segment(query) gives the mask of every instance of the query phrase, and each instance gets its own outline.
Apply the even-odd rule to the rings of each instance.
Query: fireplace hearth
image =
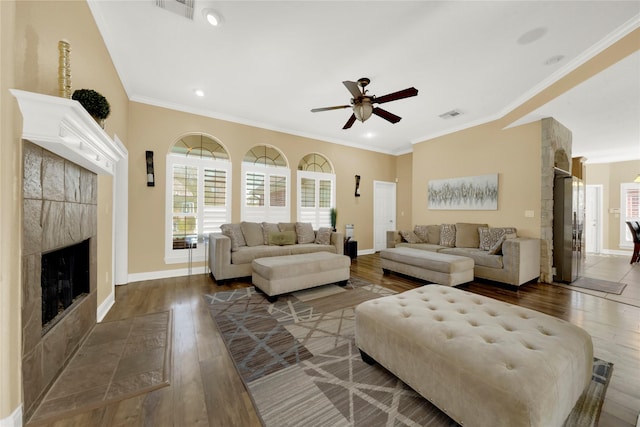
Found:
[[[87,295],[90,291],[89,238],[82,242],[43,254],[41,262],[42,270],[41,275],[42,297],[42,326],[44,334],[62,318],[72,303]]]

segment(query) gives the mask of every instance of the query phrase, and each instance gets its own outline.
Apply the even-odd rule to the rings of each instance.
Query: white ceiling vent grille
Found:
[[[193,20],[194,12],[194,0],[155,0],[156,5],[159,7],[184,17],[190,20]]]
[[[463,113],[459,110],[456,109],[449,111],[438,116],[441,118],[444,119],[449,119],[460,115]]]

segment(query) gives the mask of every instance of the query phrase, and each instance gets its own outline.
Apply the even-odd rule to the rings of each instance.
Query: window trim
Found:
[[[312,222],[314,229],[320,228],[319,217],[320,213],[324,211],[329,212],[331,208],[336,206],[336,175],[333,173],[320,172],[297,170],[297,191],[297,220],[302,221],[302,213],[303,209],[308,210],[312,208],[302,208],[302,178],[312,179],[316,182],[315,189],[315,204],[316,202],[315,213],[316,218],[314,222]],[[331,199],[329,208],[320,208],[319,205],[320,200],[319,195],[319,181],[326,180],[331,181]]]
[[[261,216],[265,222],[290,222],[291,212],[291,172],[289,168],[259,165],[243,162],[242,166],[241,181],[241,221],[251,221],[250,214],[262,210],[265,214]],[[246,206],[246,193],[247,173],[257,173],[265,175],[265,206],[257,207]],[[285,207],[270,207],[270,176],[284,176],[286,180],[285,191]]]
[[[620,207],[619,224],[620,229],[619,238],[619,247],[625,249],[633,249],[634,246],[633,239],[627,239],[627,236],[630,236],[630,232],[626,221],[640,221],[640,218],[632,217],[626,218],[626,197],[627,191],[632,190],[640,191],[640,183],[620,183]]]
[[[173,167],[176,165],[183,165],[194,166],[198,168],[198,205],[197,220],[199,229],[203,226],[203,220],[204,210],[200,203],[204,204],[204,169],[222,169],[226,171],[227,176],[225,201],[226,207],[226,218],[225,222],[231,222],[232,165],[231,161],[216,160],[211,158],[187,157],[173,153],[168,153],[166,160],[166,170],[165,174],[166,178],[165,193],[165,253],[164,260],[165,264],[185,263],[189,261],[189,250],[179,249],[173,249],[172,231],[173,225]],[[191,255],[192,262],[202,262],[206,260],[205,244],[198,244],[197,248],[193,249]],[[203,234],[198,229],[198,235]]]

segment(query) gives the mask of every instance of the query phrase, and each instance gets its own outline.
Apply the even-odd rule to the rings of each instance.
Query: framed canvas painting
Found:
[[[436,210],[497,210],[498,206],[498,174],[483,175],[455,178],[435,180],[428,181],[428,208]]]

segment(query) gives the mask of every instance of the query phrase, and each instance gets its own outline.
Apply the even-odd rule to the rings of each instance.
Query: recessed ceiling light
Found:
[[[564,59],[564,55],[556,55],[551,57],[544,62],[545,65],[552,65],[557,63]]]
[[[211,25],[216,27],[222,25],[223,21],[222,15],[218,12],[212,9],[206,8],[207,9],[203,9],[202,13],[205,18]]]
[[[195,91],[194,89],[194,93],[199,97],[203,97],[204,95],[204,91],[200,89],[196,89]]]
[[[540,39],[547,33],[547,27],[539,27],[531,30],[527,32],[522,35],[517,39],[517,43],[523,45],[529,44]]]
[[[373,138],[375,135],[375,133],[371,132],[367,132],[364,136],[367,138]]]

